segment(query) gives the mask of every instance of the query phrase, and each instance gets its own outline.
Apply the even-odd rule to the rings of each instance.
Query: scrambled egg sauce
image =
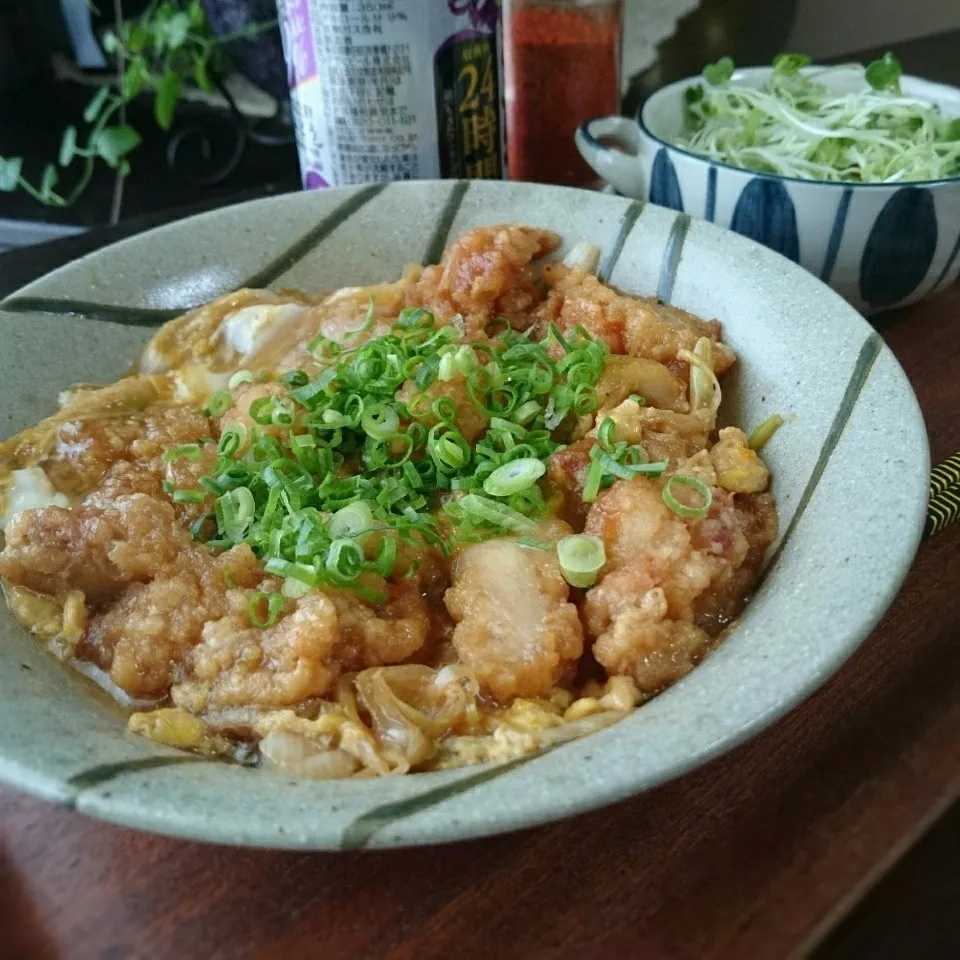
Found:
[[[566,262],[539,262],[560,244],[550,232],[509,225],[472,230],[451,245],[439,266],[408,268],[398,281],[322,295],[254,290],[234,292],[165,325],[147,345],[131,375],[107,387],[78,386],[62,393],[56,414],[0,445],[0,575],[10,610],[55,656],[92,678],[128,710],[130,730],[164,744],[316,778],[390,774],[506,759],[594,731],[621,718],[692,669],[722,637],[747,599],[777,528],[768,469],[735,426],[717,430],[718,379],[735,361],[716,324],[606,286],[592,274],[597,252],[579,244]],[[420,344],[386,403],[369,404],[363,432],[339,407],[309,418],[311,392],[346,390],[344,360],[377,343]],[[466,473],[486,456],[506,462],[519,441],[537,469],[525,489],[492,496]],[[232,491],[223,464],[252,470],[262,449],[281,451],[291,465],[272,499]],[[575,532],[593,537],[601,558],[587,588],[571,587],[556,545]],[[280,555],[277,510],[299,519],[300,540],[322,544],[312,566]],[[347,516],[324,491],[392,471],[377,495]],[[528,370],[507,362],[529,348],[541,344]],[[390,521],[349,530],[370,509]],[[509,400],[525,390],[525,407],[509,412]],[[425,476],[435,485],[427,498],[417,494]]]

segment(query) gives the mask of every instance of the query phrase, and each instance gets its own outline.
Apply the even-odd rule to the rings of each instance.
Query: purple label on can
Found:
[[[304,187],[308,190],[324,188],[329,186],[328,181],[324,179],[320,173],[312,169],[307,171],[304,177]]]
[[[309,12],[310,0],[289,0],[281,6],[283,18],[284,36],[287,42],[286,57],[288,65],[288,86],[292,90],[301,83],[317,75],[312,26]]]
[[[489,30],[495,29],[500,19],[500,0],[448,0],[448,9],[455,15],[468,14],[471,25],[475,28],[485,28]]]

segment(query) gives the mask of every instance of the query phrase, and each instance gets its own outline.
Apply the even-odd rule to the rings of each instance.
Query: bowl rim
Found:
[[[700,74],[687,77],[667,85],[651,93],[637,109],[634,119],[641,134],[658,143],[665,148],[693,160],[715,167],[751,176],[812,186],[848,189],[885,189],[891,191],[909,187],[924,187],[960,185],[960,173],[950,177],[892,183],[839,181],[825,181],[755,170],[737,166],[696,153],[684,147],[667,140],[652,132],[644,115],[649,107],[658,99],[674,92],[684,90],[703,80]],[[925,79],[914,75],[904,74],[901,79],[912,85],[919,84],[948,92],[960,100],[960,88]],[[773,68],[769,66],[740,67],[735,70],[732,79],[769,75]],[[821,64],[803,68],[803,72],[814,72],[821,69]],[[590,124],[583,124],[580,128],[589,139],[596,141],[586,128]],[[855,65],[841,63],[838,68]]]

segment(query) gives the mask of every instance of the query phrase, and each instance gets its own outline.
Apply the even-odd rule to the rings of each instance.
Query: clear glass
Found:
[[[511,179],[582,186],[596,178],[575,147],[575,128],[586,119],[619,112],[622,22],[622,0],[504,0],[504,51],[508,173]]]

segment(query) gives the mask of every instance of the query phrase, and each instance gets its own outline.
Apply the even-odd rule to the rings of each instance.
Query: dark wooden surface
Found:
[[[380,958],[640,957],[658,960],[748,960],[816,955],[822,960],[957,956],[957,865],[960,835],[953,806],[960,790],[960,523],[924,543],[900,596],[872,636],[837,675],[798,709],[751,742],[683,778],[608,809],[522,833],[442,847],[405,851],[308,855],[219,848],[149,836],[89,820],[3,787],[0,795],[0,958],[78,958]],[[960,449],[960,285],[915,308],[883,318],[877,325],[903,364],[919,395],[936,460]],[[90,235],[0,260],[0,293],[100,241]]]

